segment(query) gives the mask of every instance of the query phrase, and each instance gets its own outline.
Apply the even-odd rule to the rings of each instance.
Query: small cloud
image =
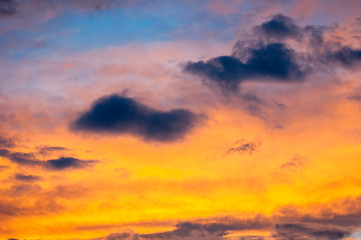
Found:
[[[38,181],[43,179],[39,176],[31,175],[19,174],[21,173],[15,175],[15,179],[20,181],[27,182],[33,182]]]
[[[94,102],[90,109],[82,114],[70,125],[73,130],[88,132],[114,134],[130,134],[141,137],[145,140],[163,142],[168,142],[182,139],[195,125],[199,118],[195,113],[185,109],[174,109],[167,111],[162,111],[151,108],[130,98],[114,94],[112,95],[103,97]]]
[[[303,165],[305,160],[305,157],[304,157],[297,155],[293,157],[292,160],[283,164],[282,164],[280,168],[286,168],[295,167],[299,167]]]
[[[64,147],[54,146],[38,146],[37,149],[38,153],[42,155],[48,155],[54,152],[61,152],[71,150],[69,149]]]
[[[289,17],[287,17],[281,14],[276,14],[278,15],[274,15],[270,21],[265,22],[260,25],[255,27],[254,30],[258,33],[259,33],[268,37],[279,39],[286,38],[294,38],[296,39],[301,37],[302,35],[302,29],[294,23],[293,19]]]
[[[70,168],[85,168],[91,166],[98,161],[92,160],[82,160],[70,157],[62,157],[60,158],[51,160],[47,160],[45,164],[45,166],[47,169],[54,170],[62,170]]]
[[[242,140],[236,142],[237,146],[233,147],[232,147],[225,153],[228,154],[232,152],[247,153],[250,155],[251,155],[256,151],[258,150],[261,145],[261,143],[257,142],[245,142]]]

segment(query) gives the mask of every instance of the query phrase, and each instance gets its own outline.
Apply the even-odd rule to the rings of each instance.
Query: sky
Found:
[[[46,0],[0,0],[0,239],[11,240],[326,240],[354,240],[361,237],[361,0]]]

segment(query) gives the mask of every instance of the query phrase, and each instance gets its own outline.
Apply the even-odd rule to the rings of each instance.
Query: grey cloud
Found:
[[[19,173],[17,174],[16,174],[14,178],[17,180],[25,182],[33,182],[42,180],[43,179],[39,176],[33,175],[28,175]]]

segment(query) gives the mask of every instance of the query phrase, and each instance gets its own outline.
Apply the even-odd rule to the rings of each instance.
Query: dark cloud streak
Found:
[[[69,168],[85,168],[92,165],[98,161],[92,160],[82,160],[74,158],[68,157],[62,157],[60,158],[51,160],[47,160],[45,164],[45,167],[52,170],[63,170]]]
[[[89,167],[93,165],[98,161],[94,160],[83,160],[75,158],[69,157],[62,157],[55,159],[44,161],[38,160],[33,153],[28,153],[12,152],[6,149],[0,149],[0,157],[4,157],[17,164],[27,166],[39,166],[44,168],[48,170],[59,170],[72,169],[70,168],[76,169],[85,168]]]
[[[33,182],[38,181],[43,179],[39,176],[31,175],[19,174],[21,173],[15,175],[15,179],[20,181],[27,182]]]

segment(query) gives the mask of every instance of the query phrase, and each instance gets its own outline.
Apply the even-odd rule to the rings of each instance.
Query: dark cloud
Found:
[[[3,136],[0,135],[0,148],[10,148],[15,146],[13,145],[15,145],[13,140],[11,138],[7,138]]]
[[[150,234],[146,234],[140,235],[141,238],[148,239],[157,240],[168,239],[166,240],[175,239],[216,239],[223,239],[224,236],[228,235],[228,231],[245,230],[249,230],[266,229],[272,226],[271,220],[261,216],[258,216],[252,219],[237,220],[231,219],[226,219],[222,222],[214,222],[202,224],[201,223],[185,222],[180,223],[176,225],[176,229],[172,231]]]
[[[359,101],[361,101],[361,92],[356,92],[352,94],[351,94],[348,96],[347,97],[348,100]]]
[[[31,175],[19,174],[21,173],[15,175],[15,177],[16,180],[27,182],[33,182],[38,181],[43,179],[39,176]]]
[[[282,168],[299,167],[303,165],[304,163],[305,157],[300,156],[296,155],[298,156],[295,156],[291,159],[292,160],[282,164],[281,167]]]
[[[65,6],[77,9],[92,10],[98,10],[107,9],[115,5],[115,4],[121,2],[118,0],[79,0],[75,1],[71,0],[64,0],[62,4]]]
[[[342,199],[326,206],[324,205],[313,206],[315,211],[306,215],[303,210],[297,211],[298,207],[286,206],[280,209],[271,216],[266,217],[261,215],[246,219],[237,219],[230,217],[226,217],[214,219],[199,219],[193,222],[182,222],[176,225],[174,230],[149,234],[125,233],[116,233],[103,238],[97,240],[123,239],[130,240],[192,240],[217,240],[228,239],[227,236],[234,231],[245,231],[243,232],[258,230],[272,233],[269,237],[253,235],[239,237],[234,239],[253,240],[261,240],[265,239],[280,240],[335,240],[347,238],[353,233],[359,230],[361,223],[361,197]]]
[[[320,47],[322,47],[324,43],[324,32],[330,27],[311,25],[307,25],[303,30],[303,36],[306,37],[307,37],[309,46],[315,51],[319,51]]]
[[[319,224],[292,223],[286,224],[275,224],[275,232],[273,238],[277,240],[287,240],[291,239],[300,240],[304,239],[333,240],[343,239],[345,237],[349,236],[353,231],[349,228],[343,228],[335,226],[330,226]]]
[[[310,46],[314,48],[322,46],[324,39],[323,40],[324,31],[329,27],[313,25],[308,25],[304,27],[297,25],[293,19],[289,17],[285,16],[281,14],[277,14],[272,17],[270,21],[267,21],[258,26],[254,27],[255,33],[261,36],[272,39],[278,41],[282,41],[283,39],[290,38],[300,41],[306,41]]]
[[[50,154],[54,152],[58,152],[70,150],[68,148],[56,146],[39,146],[38,148],[37,146],[38,153],[42,155],[46,155]]]
[[[112,234],[106,237],[105,240],[138,240],[139,238],[139,234],[135,234],[131,232],[123,232],[125,233],[120,233]]]
[[[210,235],[205,233],[209,232],[207,233],[212,233],[212,235],[216,235],[216,237],[221,237],[226,235],[226,231],[228,227],[226,225],[222,224],[215,223],[207,225],[192,223],[188,222],[184,222],[177,225],[175,230],[167,232],[158,233],[145,235],[141,235],[142,238],[149,239],[165,239],[184,238],[190,236],[191,236],[196,232],[203,234]]]
[[[270,20],[254,27],[252,34],[244,34],[249,36],[236,42],[233,48],[232,54],[214,57],[208,60],[196,61],[190,61],[185,64],[183,68],[185,72],[200,76],[204,79],[206,84],[218,87],[227,93],[231,91],[238,92],[241,84],[247,81],[268,81],[286,83],[301,81],[306,75],[316,71],[330,71],[330,63],[337,63],[343,67],[352,67],[361,62],[361,49],[357,49],[344,45],[340,42],[332,40],[325,41],[324,36],[326,32],[331,32],[339,27],[336,25],[326,26],[312,25],[298,26],[292,18],[279,14],[273,16]],[[249,106],[250,112],[258,112],[261,106],[253,104]],[[293,48],[296,42],[287,40],[292,39],[297,41],[297,46],[301,46],[302,51],[296,52]]]
[[[361,63],[361,49],[354,49],[348,46],[343,46],[343,47],[337,50],[329,52],[326,57],[329,60],[340,63],[344,66],[347,67],[351,67]]]
[[[247,143],[242,143],[235,147],[231,147],[226,153],[236,152],[247,153],[250,155],[251,155],[258,149],[261,144],[257,142],[245,142]]]
[[[70,125],[72,129],[82,131],[99,133],[122,134],[130,134],[142,137],[143,139],[164,142],[181,139],[193,128],[199,117],[195,114],[185,109],[175,109],[167,111],[160,111],[147,106],[130,98],[114,94],[112,95],[103,97],[95,101],[89,110],[80,115],[78,119]]]
[[[82,168],[86,168],[91,166],[97,162],[96,160],[83,160],[75,158],[69,157],[62,157],[55,159],[44,161],[38,160],[33,153],[28,153],[12,152],[6,149],[0,149],[0,157],[4,157],[15,163],[20,165],[37,166],[43,167],[49,170],[62,170],[70,168],[75,168],[73,169]]]
[[[8,159],[11,160],[11,161],[21,165],[33,165],[33,166],[37,165],[41,165],[41,161],[40,161],[36,159],[34,154],[32,153],[26,153],[16,152],[12,152],[7,149],[0,149],[0,156]]]
[[[71,9],[87,11],[96,11],[109,9],[114,8],[125,8],[134,6],[139,5],[145,5],[153,2],[154,1],[144,0],[75,0],[77,1],[71,0],[64,0],[54,3],[58,6],[64,7],[66,9]]]
[[[271,20],[263,23],[261,25],[257,26],[254,28],[256,32],[264,35],[268,37],[272,37],[278,39],[290,37],[288,38],[300,38],[302,35],[302,30],[299,26],[295,24],[293,19],[282,15],[278,14],[273,16]]]
[[[62,157],[60,158],[51,160],[47,160],[45,164],[45,167],[52,170],[63,170],[69,168],[84,168],[88,167],[92,165],[97,162],[94,160],[82,160],[70,157]]]
[[[17,6],[14,0],[0,0],[0,17],[6,17],[11,16],[16,14],[17,10],[16,8]]]
[[[237,90],[240,83],[245,81],[254,79],[261,80],[268,80],[282,82],[293,82],[302,79],[306,73],[296,61],[296,55],[294,51],[288,48],[282,43],[272,43],[264,45],[262,44],[255,48],[247,48],[248,58],[245,62],[234,56],[222,56],[211,59],[207,61],[189,62],[185,65],[184,70],[187,72],[205,77],[215,83],[222,88],[228,90]]]

